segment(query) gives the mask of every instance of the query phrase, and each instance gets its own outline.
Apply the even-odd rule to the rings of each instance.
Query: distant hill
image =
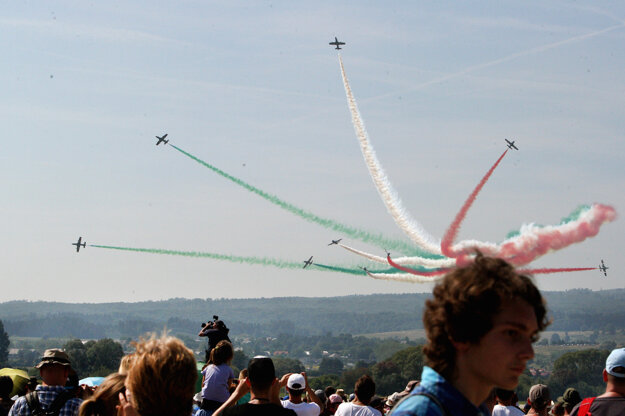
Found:
[[[293,297],[249,299],[177,299],[131,303],[102,303],[98,304],[15,301],[0,303],[0,318],[9,334],[15,336],[100,338],[105,337],[121,338],[128,337],[134,338],[149,331],[160,331],[166,326],[175,334],[197,335],[201,324],[216,314],[227,323],[232,335],[273,336],[283,333],[306,335],[351,333],[358,334],[422,329],[421,312],[429,294],[377,294],[322,298]],[[612,330],[625,328],[625,310],[619,306],[625,302],[625,289],[594,291],[580,289],[561,292],[544,292],[553,321],[549,329],[565,331],[603,329],[607,324]]]

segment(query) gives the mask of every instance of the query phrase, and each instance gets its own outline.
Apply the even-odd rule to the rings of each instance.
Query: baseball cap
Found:
[[[306,383],[304,378],[302,374],[298,374],[296,373],[289,376],[287,383],[287,387],[292,390],[301,390],[305,389],[306,385]]]
[[[538,410],[544,409],[551,401],[550,392],[547,386],[542,384],[538,384],[531,387],[529,393],[529,400],[534,408]]]
[[[621,378],[625,378],[625,372],[623,372],[625,369],[625,348],[618,348],[620,349],[615,349],[611,352],[606,361],[606,368],[607,373],[615,377]],[[621,371],[616,371],[617,367],[621,367]]]
[[[70,361],[68,355],[63,351],[59,349],[49,349],[45,351],[40,363],[35,368],[40,368],[48,364],[54,364],[66,366],[71,366]]]
[[[337,394],[332,394],[329,399],[330,403],[342,403],[343,401],[343,399]]]
[[[578,403],[582,401],[580,394],[575,388],[571,387],[566,389],[562,397],[563,404],[568,405],[572,408],[573,407]]]

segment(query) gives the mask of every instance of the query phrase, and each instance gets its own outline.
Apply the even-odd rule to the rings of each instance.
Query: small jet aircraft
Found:
[[[606,266],[605,265],[603,259],[601,261],[601,265],[599,267],[600,272],[603,272],[606,277],[607,277],[607,269],[610,269]]]
[[[303,267],[304,269],[314,263],[312,262],[313,256],[311,256],[308,260],[304,261],[304,265]]]
[[[334,42],[330,42],[329,45],[337,46],[334,48],[338,50],[343,49],[339,46],[341,45],[345,45],[345,42],[342,42],[338,41],[337,37],[335,37],[335,41]]]
[[[82,238],[83,237],[79,237],[78,241],[75,243],[73,243],[71,244],[76,246],[76,252],[80,252],[79,251],[81,247],[86,248],[86,241],[81,244]]]
[[[156,144],[157,146],[161,143],[164,142],[166,145],[168,142],[169,141],[164,139],[169,135],[167,133],[162,136],[163,137],[155,136],[158,140]]]
[[[331,240],[332,242],[328,244],[328,246],[333,245],[338,245],[338,243],[343,239],[339,239],[337,240]]]
[[[511,142],[507,139],[504,140],[508,143],[507,144],[508,148],[511,149],[520,150],[515,146],[515,142],[514,140]]]

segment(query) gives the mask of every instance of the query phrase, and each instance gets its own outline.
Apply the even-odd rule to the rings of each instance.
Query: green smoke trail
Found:
[[[353,228],[330,219],[323,218],[302,209],[284,201],[243,181],[196,157],[172,144],[170,144],[171,147],[223,177],[248,190],[260,196],[266,200],[306,220],[341,233],[352,238],[375,245],[381,248],[396,250],[407,255],[415,255],[431,259],[440,259],[444,258],[443,256],[432,254],[401,241],[395,240],[390,240],[379,234],[375,234],[365,231]]]
[[[302,269],[303,262],[295,262],[279,260],[274,258],[262,257],[237,256],[203,252],[156,249],[113,246],[92,244],[88,247],[93,247],[114,250],[138,252],[155,254],[190,257],[201,258],[207,258],[243,264],[250,264],[276,267],[282,269]],[[356,275],[365,275],[364,271],[360,269],[335,266],[313,263],[311,267],[317,267],[323,270]],[[388,270],[380,271],[375,271],[371,270],[371,272],[388,273],[393,271]]]
[[[326,270],[339,272],[356,275],[366,275],[366,272],[361,268],[350,268],[339,266],[333,266],[316,263],[313,263],[313,265]],[[367,268],[370,273],[377,274],[403,274],[404,272],[394,268],[390,268],[378,270],[371,269]],[[414,268],[414,270],[426,271],[430,271],[433,269],[429,269],[419,266]]]

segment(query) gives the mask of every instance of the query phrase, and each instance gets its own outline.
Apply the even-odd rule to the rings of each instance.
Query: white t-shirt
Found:
[[[363,406],[357,405],[351,402],[347,402],[345,403],[341,403],[335,412],[335,416],[382,416],[381,412],[369,406]]]
[[[296,404],[293,403],[289,400],[284,400],[280,402],[284,408],[291,409],[295,411],[298,416],[318,416],[320,413],[320,407],[315,403],[308,403],[304,402]]]
[[[524,414],[521,410],[514,406],[505,406],[498,404],[494,407],[492,414],[492,416],[524,416]]]

